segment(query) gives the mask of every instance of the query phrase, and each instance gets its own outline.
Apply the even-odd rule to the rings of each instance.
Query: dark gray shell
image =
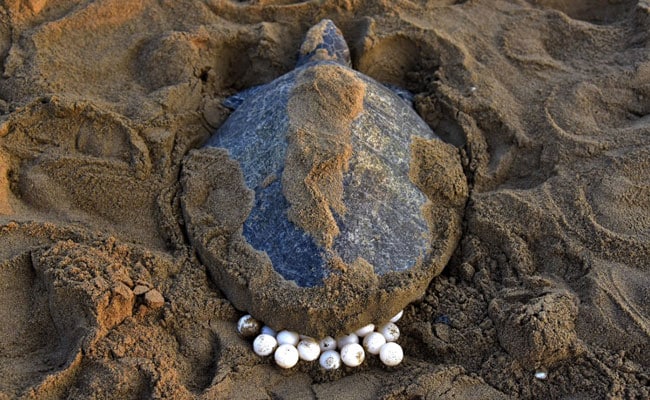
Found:
[[[336,237],[332,250],[347,264],[360,257],[374,266],[375,273],[381,275],[391,271],[404,271],[415,265],[418,259],[425,260],[431,241],[428,226],[421,209],[428,198],[409,180],[409,168],[413,135],[432,140],[436,135],[414,111],[411,106],[394,92],[376,81],[339,63],[329,61],[310,62],[265,85],[254,88],[233,99],[241,103],[206,145],[225,148],[241,166],[247,186],[255,192],[254,206],[243,227],[243,235],[253,248],[267,253],[277,273],[303,287],[319,286],[330,272],[324,265],[333,254],[318,246],[310,236],[287,218],[289,204],[283,194],[281,180],[288,143],[286,135],[289,128],[290,119],[287,113],[287,103],[298,74],[305,69],[326,65],[330,68],[344,68],[366,84],[363,110],[351,125],[353,152],[343,181],[344,189],[343,199],[347,213],[334,216],[341,234]]]

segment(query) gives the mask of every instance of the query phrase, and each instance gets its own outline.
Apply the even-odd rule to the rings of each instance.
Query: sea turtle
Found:
[[[412,108],[409,92],[385,85],[351,68],[350,52],[341,32],[332,21],[325,19],[309,30],[301,47],[295,69],[267,84],[250,88],[227,99],[223,104],[235,110],[205,145],[204,149],[225,148],[229,162],[236,161],[249,193],[239,206],[245,210],[239,225],[210,231],[190,226],[190,236],[219,286],[237,307],[244,309],[274,328],[291,328],[306,334],[332,334],[373,322],[384,322],[407,303],[421,296],[431,278],[439,273],[451,254],[459,235],[459,214],[467,190],[456,150],[441,141]],[[436,177],[451,180],[458,193],[446,197],[436,195],[436,185],[429,182]],[[184,211],[191,221],[195,207],[186,200],[191,190],[188,176],[200,169],[186,164]],[[226,202],[230,201],[223,193],[233,188],[231,182],[213,185],[211,193]],[[206,238],[224,237],[219,247],[208,248]],[[268,273],[269,264],[275,273]]]

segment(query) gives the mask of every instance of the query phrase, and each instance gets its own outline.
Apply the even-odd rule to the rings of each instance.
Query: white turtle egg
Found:
[[[321,350],[318,342],[311,338],[307,338],[302,340],[298,344],[297,348],[299,355],[300,359],[307,361],[313,361],[319,357]]]
[[[369,324],[359,329],[354,332],[358,337],[364,337],[374,331],[375,327],[375,325],[373,324]]]
[[[400,312],[390,319],[390,322],[395,323],[399,321],[403,315],[404,310],[401,310]]]
[[[237,326],[237,331],[242,337],[246,338],[250,338],[254,337],[260,333],[261,323],[255,319],[251,315],[246,315],[242,316],[238,321]]]
[[[385,366],[395,366],[401,363],[403,359],[403,351],[400,345],[394,342],[388,342],[382,346],[379,353],[380,359]]]
[[[289,344],[295,347],[298,344],[299,340],[299,334],[295,332],[286,330],[283,330],[278,333],[276,337],[277,340],[279,345],[288,344]]]
[[[359,337],[354,333],[350,333],[350,334],[342,336],[337,338],[336,343],[337,341],[337,348],[342,349],[345,345],[355,343],[359,344]]]
[[[319,360],[320,366],[326,370],[334,370],[339,368],[341,363],[341,356],[337,351],[333,350],[328,350],[323,352],[320,356]]]
[[[275,350],[274,357],[276,364],[282,368],[291,368],[296,365],[299,359],[299,355],[298,351],[294,345],[288,344],[282,344]]]
[[[397,341],[400,335],[400,332],[398,326],[391,322],[388,322],[379,328],[378,332],[380,332],[385,338],[387,342],[392,342]]]
[[[277,335],[277,332],[268,326],[264,325],[261,329],[261,333],[270,335],[274,337]]]
[[[319,344],[321,352],[324,352],[330,350],[335,350],[336,348],[337,343],[335,339],[330,336],[328,336],[320,340]]]
[[[355,367],[361,365],[365,359],[365,352],[363,348],[360,344],[356,343],[351,343],[344,346],[341,350],[340,356],[344,364],[350,367]]]
[[[253,343],[253,349],[256,354],[260,356],[267,356],[273,353],[277,346],[277,340],[273,336],[266,334],[259,334],[255,339]]]
[[[363,345],[367,352],[375,355],[379,354],[381,346],[382,346],[386,343],[386,339],[381,333],[377,332],[372,332],[365,337],[363,341]]]

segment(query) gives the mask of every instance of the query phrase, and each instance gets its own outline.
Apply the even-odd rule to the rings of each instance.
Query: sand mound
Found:
[[[645,2],[573,1],[374,2],[208,1],[10,1],[0,5],[0,306],[0,397],[55,398],[328,398],[403,398],[423,396],[478,398],[648,398],[650,287],[650,145],[650,62],[648,58],[650,12]],[[200,146],[228,115],[219,101],[242,88],[271,81],[292,68],[305,30],[325,16],[334,20],[346,35],[354,64],[362,73],[415,91],[417,110],[442,138],[459,148],[470,189],[461,241],[445,271],[432,282],[423,299],[407,308],[402,324],[406,363],[390,371],[371,361],[361,368],[329,375],[305,363],[292,372],[279,371],[269,361],[252,355],[249,344],[233,334],[238,313],[214,284],[190,246],[178,197],[181,162],[191,149]],[[209,201],[222,201],[245,216],[247,194],[235,188]],[[214,166],[230,182],[236,169],[227,164]],[[536,367],[548,370],[546,381],[533,378]]]

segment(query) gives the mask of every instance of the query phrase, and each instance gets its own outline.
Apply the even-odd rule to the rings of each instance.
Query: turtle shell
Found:
[[[460,219],[467,189],[455,148],[441,141],[405,100],[373,79],[334,61],[319,61],[306,64],[261,87],[254,88],[238,99],[239,106],[206,144],[201,157],[194,153],[184,167],[184,209],[190,237],[219,286],[234,304],[276,329],[292,329],[315,336],[345,332],[369,323],[385,321],[407,304],[422,295],[431,278],[441,271],[451,254],[460,234]],[[216,170],[231,166],[204,189],[196,176],[209,173],[201,168],[206,153],[211,155]],[[220,204],[233,203],[227,192],[241,196],[235,218],[219,209]],[[453,183],[454,195],[436,193],[448,186],[432,184],[441,178]],[[204,192],[203,200],[190,200],[193,190]],[[214,219],[213,228],[198,225]],[[227,180],[223,174],[237,175]]]
[[[232,114],[206,145],[226,148],[230,156],[240,163],[247,186],[256,193],[254,206],[243,226],[243,235],[253,248],[267,253],[277,273],[301,286],[323,285],[323,279],[332,272],[327,266],[329,260],[337,257],[349,265],[359,257],[371,264],[378,275],[393,271],[403,271],[415,265],[417,260],[427,256],[430,242],[429,228],[421,210],[427,198],[409,178],[410,145],[414,136],[432,140],[436,135],[407,103],[383,85],[360,73],[333,62],[320,62],[297,69],[250,95]],[[311,79],[315,86],[319,86],[318,79],[330,78],[357,81],[352,84],[364,88],[358,115],[346,120],[348,132],[339,135],[330,131],[312,132],[307,134],[326,136],[333,142],[332,146],[344,147],[340,142],[347,141],[352,150],[341,177],[342,207],[329,207],[339,232],[329,246],[291,220],[288,214],[291,205],[283,192],[283,174],[286,168],[288,147],[296,131],[312,130],[311,118],[342,118],[336,113],[318,112],[323,110],[302,108],[294,110],[289,103],[301,80]],[[313,112],[317,115],[294,118],[290,112]],[[340,153],[335,150],[328,155],[335,159]],[[309,151],[310,143],[306,143],[304,147]],[[310,165],[315,170],[319,165]],[[343,83],[335,81],[328,84]]]

